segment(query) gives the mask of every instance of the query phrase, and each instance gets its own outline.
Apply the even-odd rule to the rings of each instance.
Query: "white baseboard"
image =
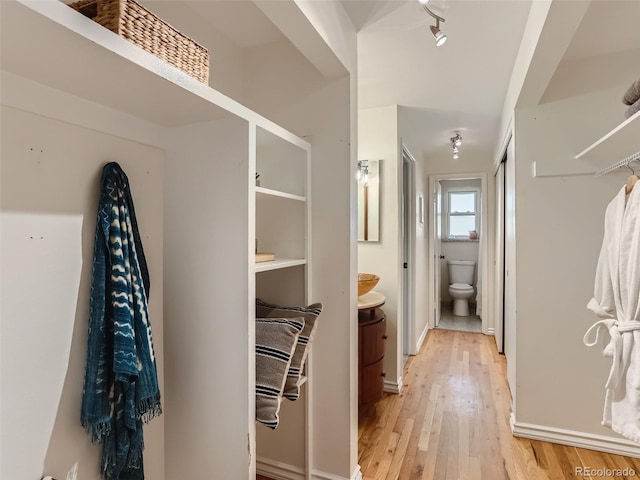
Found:
[[[533,424],[523,423],[517,422],[512,412],[510,423],[512,430],[514,436],[588,449],[637,458],[640,458],[640,445],[637,444],[627,439],[600,435]]]
[[[356,465],[356,468],[353,473],[351,477],[351,480],[363,480],[363,475],[361,471],[360,465]]]
[[[403,381],[402,377],[398,377],[397,382],[394,382],[385,380],[384,383],[384,391],[386,392],[400,394],[403,387]]]
[[[347,478],[315,470],[312,473],[312,479],[315,480],[362,480],[362,474],[360,470],[360,466],[358,464],[351,477]]]
[[[256,472],[261,475],[266,476],[275,480],[306,480],[304,469],[287,464],[260,457],[256,457]]]
[[[275,480],[306,480],[304,469],[280,462],[274,461],[269,459],[258,457],[256,460],[256,472],[261,475],[266,476]],[[362,480],[362,475],[359,464],[356,468],[350,478],[335,475],[313,469],[311,477],[314,480]]]
[[[429,329],[429,325],[427,324],[423,330],[416,344],[416,355],[420,350],[426,337],[427,333]]]

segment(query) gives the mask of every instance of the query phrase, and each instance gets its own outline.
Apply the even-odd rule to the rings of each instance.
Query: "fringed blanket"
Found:
[[[150,287],[147,266],[138,229],[127,176],[116,162],[105,165],[102,175],[95,239],[89,318],[88,344],[81,416],[81,422],[93,440],[103,444],[102,475],[107,480],[140,480],[144,478],[142,455],[143,447],[143,423],[162,413],[147,301]]]

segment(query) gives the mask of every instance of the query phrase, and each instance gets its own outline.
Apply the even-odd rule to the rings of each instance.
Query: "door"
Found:
[[[434,244],[434,254],[433,258],[434,266],[434,296],[433,300],[434,308],[434,327],[438,326],[441,314],[441,275],[443,258],[441,254],[442,224],[442,197],[440,181],[436,181],[435,186],[433,202],[433,206],[431,218],[435,223],[432,227],[435,233]]]
[[[495,335],[498,352],[504,353],[504,282],[505,278],[504,265],[504,249],[505,243],[504,238],[505,186],[505,163],[501,162],[495,176],[496,199],[495,250],[495,266],[494,273],[495,277],[494,286],[494,307]]]

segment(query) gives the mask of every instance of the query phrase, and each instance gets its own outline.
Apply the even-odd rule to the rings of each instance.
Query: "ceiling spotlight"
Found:
[[[418,0],[422,6],[425,11],[436,20],[436,26],[430,26],[430,29],[436,41],[436,46],[439,47],[443,45],[447,40],[447,36],[440,30],[439,25],[440,22],[445,22],[444,18],[437,15],[430,10],[427,6],[428,0]]]
[[[454,146],[453,148],[453,152],[454,154],[458,154],[459,152],[459,150],[457,146]]]
[[[447,40],[447,35],[442,32],[439,28],[439,22],[440,21],[436,20],[436,24],[435,26],[431,25],[430,29],[435,39],[436,46],[439,47],[443,45]]]
[[[459,157],[458,153],[457,152],[453,154],[453,159],[458,159]]]
[[[461,135],[457,132],[455,132],[455,136],[450,138],[452,146],[454,146],[459,147],[462,143],[462,139]]]

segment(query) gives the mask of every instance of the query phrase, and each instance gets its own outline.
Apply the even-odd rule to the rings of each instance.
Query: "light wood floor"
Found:
[[[493,338],[477,333],[431,330],[419,355],[410,358],[405,371],[405,387],[401,395],[386,394],[378,404],[361,412],[359,424],[359,462],[365,480],[509,479],[528,480],[587,479],[621,479],[627,476],[590,476],[580,472],[578,468],[634,470],[628,478],[640,478],[640,460],[548,443],[514,438],[509,428],[510,394],[506,380],[506,365],[504,357],[497,354]]]
[[[410,358],[405,369],[405,387],[400,395],[388,394],[377,404],[361,411],[359,422],[359,462],[365,480],[502,480],[560,480],[564,479],[595,480],[640,479],[640,460],[571,447],[513,437],[509,428],[510,394],[506,380],[505,358],[497,353],[493,337],[475,333],[440,330],[430,330],[419,355]],[[590,475],[579,472],[579,468],[618,470],[631,469],[631,474],[621,475],[597,473]],[[258,475],[257,480],[270,480]]]

